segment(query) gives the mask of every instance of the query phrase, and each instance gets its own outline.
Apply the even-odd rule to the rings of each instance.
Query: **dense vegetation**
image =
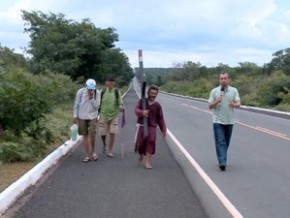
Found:
[[[113,75],[117,80],[120,85],[124,85],[128,83],[132,76],[132,71],[127,56],[118,48],[116,48],[114,43],[118,41],[118,35],[115,29],[110,27],[105,29],[97,28],[89,19],[85,19],[80,22],[66,19],[63,14],[45,14],[39,11],[22,11],[22,16],[25,22],[25,32],[30,34],[31,41],[27,51],[31,56],[29,62],[29,70],[35,74],[44,73],[49,71],[54,72],[63,73],[70,76],[74,80],[80,77],[93,78],[100,82],[103,82],[107,74]]]
[[[154,68],[150,68],[144,69],[149,84],[155,84],[162,87],[160,88],[165,91],[207,99],[211,89],[219,84],[218,78],[221,71],[229,71],[231,78],[231,84],[239,89],[242,101],[244,105],[278,109],[279,110],[290,111],[290,49],[286,49],[278,51],[273,54],[273,59],[268,63],[261,67],[254,63],[248,62],[239,63],[239,66],[235,67],[231,67],[225,64],[219,64],[218,66],[209,68],[198,63],[196,63],[189,61],[182,64],[178,64],[176,67],[168,69]],[[138,77],[140,75],[137,67],[136,71]]]
[[[88,19],[78,22],[66,19],[63,14],[47,14],[37,11],[28,12],[22,11],[23,19],[25,23],[25,32],[29,34],[31,39],[27,50],[28,58],[16,53],[11,49],[0,45],[0,162],[30,161],[45,154],[49,145],[62,138],[68,138],[68,133],[72,120],[72,108],[75,94],[78,88],[84,83],[87,78],[94,78],[100,83],[104,82],[105,77],[109,74],[115,77],[119,86],[127,86],[133,75],[133,71],[125,54],[113,44],[118,40],[118,35],[114,28],[101,29],[96,27]]]

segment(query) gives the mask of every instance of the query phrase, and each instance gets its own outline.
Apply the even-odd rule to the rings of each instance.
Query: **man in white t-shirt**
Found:
[[[240,108],[241,103],[238,90],[236,88],[229,85],[230,80],[228,72],[222,72],[219,78],[220,84],[221,85],[211,90],[208,102],[209,102],[209,109],[213,111],[213,124],[214,136],[216,148],[216,152],[219,165],[221,171],[225,171],[227,164],[227,153],[230,143],[234,122],[234,108]]]

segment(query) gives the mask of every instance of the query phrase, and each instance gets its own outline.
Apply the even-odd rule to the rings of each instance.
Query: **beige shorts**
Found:
[[[102,135],[102,136],[107,134],[107,132],[115,134],[118,133],[119,129],[118,131],[118,115],[117,117],[111,120],[107,120],[100,118],[99,123],[99,127],[100,135]]]
[[[79,125],[78,130],[79,135],[86,136],[90,134],[90,135],[92,134],[96,134],[97,132],[98,127],[98,123],[97,119],[90,120],[86,120],[80,119],[78,121]]]

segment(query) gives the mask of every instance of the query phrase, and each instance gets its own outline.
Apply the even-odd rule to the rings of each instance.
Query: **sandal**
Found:
[[[107,156],[111,158],[115,156],[111,153],[108,153]]]
[[[91,158],[87,157],[86,157],[81,161],[85,163],[92,161],[91,160]]]
[[[98,156],[96,153],[93,153],[92,156],[93,160],[96,161],[97,161],[99,157]]]

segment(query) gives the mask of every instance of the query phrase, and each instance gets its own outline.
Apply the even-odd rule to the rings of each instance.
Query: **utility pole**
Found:
[[[141,96],[142,106],[142,110],[147,110],[146,93],[146,76],[143,67],[143,53],[141,49],[138,50],[139,64],[139,68],[141,76],[142,87],[141,88]],[[148,134],[148,121],[146,117],[143,117],[143,122],[144,138],[147,138]]]

